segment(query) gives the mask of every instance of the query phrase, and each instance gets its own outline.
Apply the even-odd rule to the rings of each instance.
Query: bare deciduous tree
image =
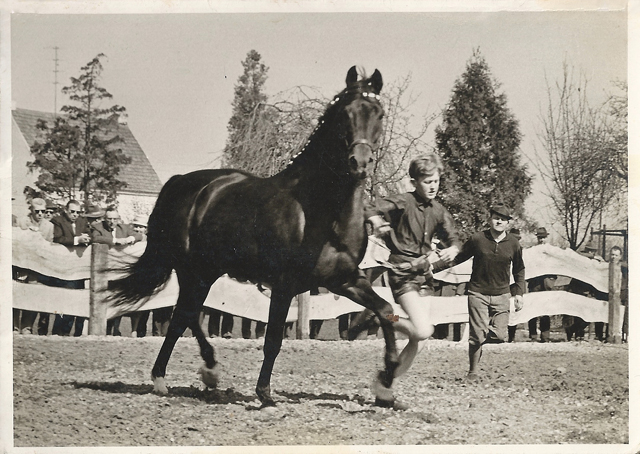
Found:
[[[565,62],[562,79],[556,82],[554,87],[548,86],[548,104],[545,112],[541,116],[542,130],[538,134],[544,153],[538,153],[537,167],[544,179],[553,205],[563,225],[566,239],[569,243],[571,249],[577,250],[585,240],[597,216],[605,210],[619,193],[624,184],[624,180],[620,178],[621,169],[618,157],[619,150],[607,110],[607,104],[591,107],[588,95],[588,82],[584,76],[577,77]]]
[[[406,179],[410,160],[427,150],[432,149],[423,139],[429,127],[436,118],[435,114],[425,113],[420,120],[416,130],[412,130],[415,119],[411,111],[418,98],[410,90],[412,76],[410,75],[387,84],[381,94],[385,114],[383,135],[380,142],[380,147],[375,151],[373,171],[369,180],[368,189],[369,194],[374,197],[377,195],[384,196],[406,190],[401,182]]]

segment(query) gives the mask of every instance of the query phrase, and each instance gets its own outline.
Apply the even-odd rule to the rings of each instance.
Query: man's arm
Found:
[[[106,244],[110,246],[110,247],[114,245],[113,238],[111,233],[106,231],[101,225],[96,225],[91,234],[92,239],[92,243],[101,244]]]
[[[406,193],[404,194],[398,194],[383,198],[377,199],[375,203],[367,205],[365,208],[365,220],[372,225],[374,233],[377,237],[389,232],[392,228],[391,225],[391,221],[396,218],[398,213],[405,210],[406,204]]]
[[[453,261],[452,266],[454,266],[464,262],[474,256],[475,252],[475,247],[473,239],[473,236],[467,240],[463,245],[461,250],[456,256]]]
[[[460,251],[462,243],[452,215],[451,215],[447,209],[442,206],[442,211],[441,220],[439,223],[436,231],[438,236],[448,247],[438,252],[438,255],[441,260],[448,264],[452,262]]]
[[[523,259],[522,250],[521,246],[518,244],[512,259],[512,271],[514,279],[514,284],[513,286],[515,290],[514,300],[515,310],[518,311],[522,309],[524,301],[523,297],[525,286],[525,267]]]

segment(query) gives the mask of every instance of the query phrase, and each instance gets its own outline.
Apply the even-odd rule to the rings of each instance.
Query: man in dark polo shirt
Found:
[[[473,257],[472,273],[468,286],[469,336],[469,371],[467,377],[468,381],[478,381],[477,367],[482,353],[482,346],[486,343],[500,343],[507,340],[507,329],[510,305],[510,271],[514,278],[515,308],[517,312],[523,308],[523,295],[525,287],[524,273],[525,268],[522,256],[522,249],[517,238],[506,231],[512,216],[506,205],[499,203],[490,207],[489,229],[474,234],[463,246],[461,251],[455,259],[456,264],[461,263]]]

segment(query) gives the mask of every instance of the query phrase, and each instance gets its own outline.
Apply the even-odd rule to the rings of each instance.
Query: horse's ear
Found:
[[[370,79],[370,81],[376,93],[379,94],[382,88],[383,84],[381,73],[376,69]]]
[[[349,70],[347,74],[346,80],[346,84],[348,88],[357,82],[358,75],[356,66],[354,64]]]

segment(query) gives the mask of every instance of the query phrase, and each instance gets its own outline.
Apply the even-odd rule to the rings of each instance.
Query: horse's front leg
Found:
[[[371,286],[370,282],[362,272],[358,272],[353,278],[343,285],[329,288],[333,293],[342,295],[363,306],[373,311],[379,319],[384,336],[385,342],[385,371],[382,383],[385,387],[390,388],[393,382],[395,371],[399,364],[395,333],[393,326],[394,315],[392,306],[375,292]]]
[[[270,381],[275,360],[280,351],[284,334],[284,329],[286,318],[293,296],[289,292],[285,292],[275,286],[272,291],[267,329],[263,347],[264,357],[256,388],[256,392],[262,403],[262,407],[276,406],[271,396]]]

